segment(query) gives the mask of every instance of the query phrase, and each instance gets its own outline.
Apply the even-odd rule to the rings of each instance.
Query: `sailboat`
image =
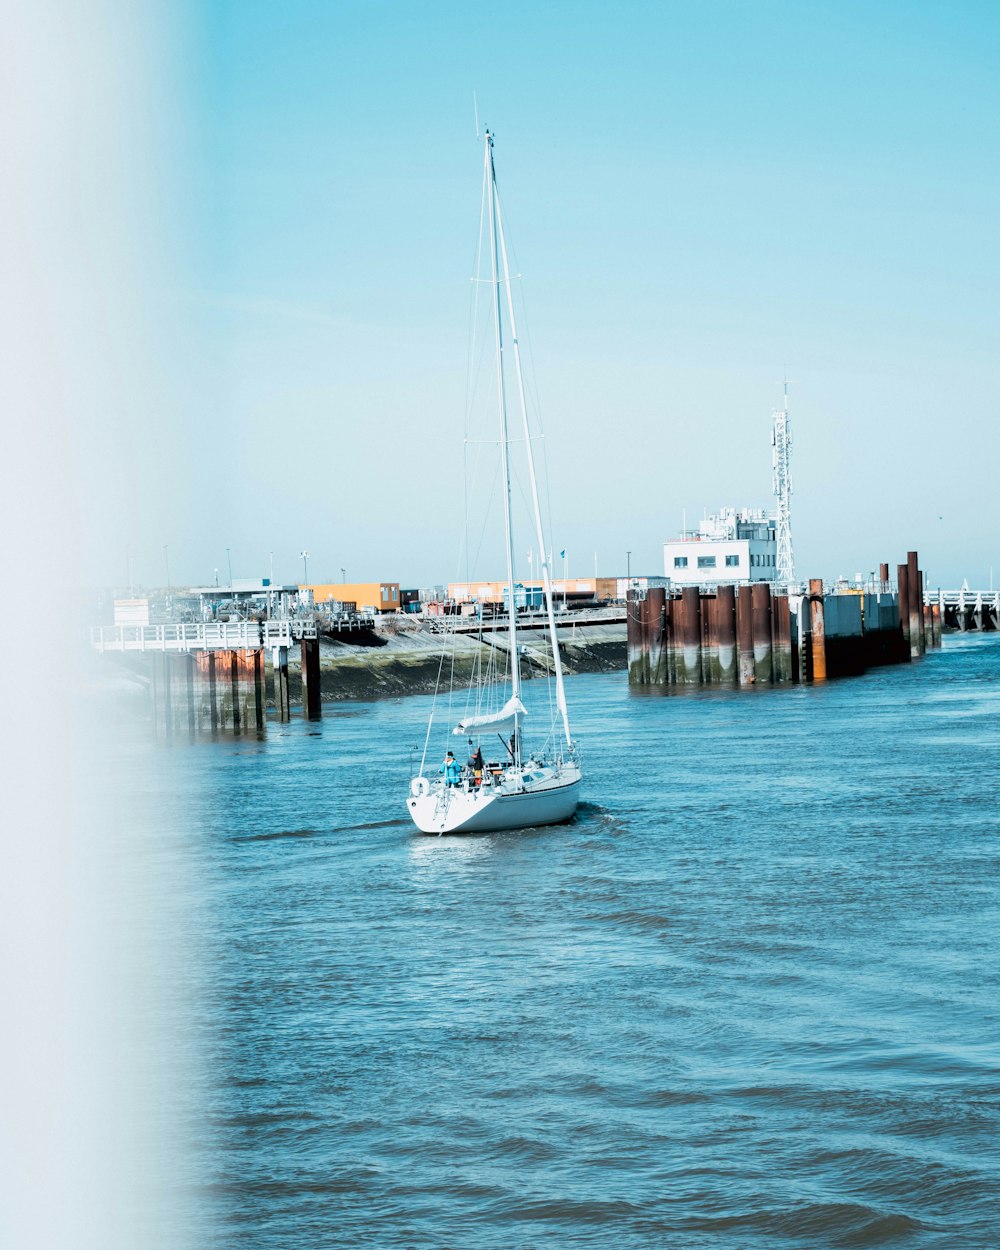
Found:
[[[571,735],[555,619],[549,555],[543,531],[506,244],[497,190],[492,134],[487,130],[484,137],[484,203],[488,220],[493,318],[496,358],[500,460],[506,563],[506,637],[501,645],[509,660],[501,694],[494,689],[490,707],[485,689],[480,689],[480,709],[458,721],[451,733],[468,746],[468,762],[464,764],[450,751],[441,769],[430,778],[424,775],[430,737],[430,723],[419,774],[411,779],[406,808],[421,833],[438,835],[513,830],[560,823],[571,819],[578,805],[582,776],[577,749]],[[522,698],[521,647],[518,630],[511,495],[511,470],[504,332],[504,311],[509,332],[533,515],[534,540],[540,554],[546,628],[551,652],[551,681],[554,688],[554,713],[547,737],[531,748],[533,721]]]

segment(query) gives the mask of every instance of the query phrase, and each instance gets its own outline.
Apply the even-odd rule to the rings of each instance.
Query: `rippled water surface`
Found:
[[[586,801],[573,824],[519,834],[433,839],[416,835],[403,810],[412,744],[422,739],[427,699],[327,707],[321,724],[271,725],[265,742],[223,741],[160,751],[165,783],[182,799],[176,846],[192,883],[204,966],[193,1019],[209,1073],[198,1128],[197,1171],[214,1213],[204,1244],[240,1247],[677,1247],[996,1246],[1000,1054],[998,1039],[1000,638],[954,638],[923,662],[817,688],[669,697],[630,696],[624,674],[576,677],[567,686],[586,769]]]

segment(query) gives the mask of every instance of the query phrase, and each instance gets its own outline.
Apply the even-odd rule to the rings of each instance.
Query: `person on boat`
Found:
[[[448,750],[443,764],[438,773],[443,774],[446,786],[452,787],[458,785],[460,780],[461,768],[452,751]]]
[[[480,787],[482,783],[484,764],[481,749],[477,747],[476,751],[470,757],[468,763],[468,767],[472,774],[474,788]]]

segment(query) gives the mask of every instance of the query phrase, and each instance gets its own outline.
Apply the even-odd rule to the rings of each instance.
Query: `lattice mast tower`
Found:
[[[782,408],[773,410],[772,439],[773,490],[776,500],[777,581],[789,586],[794,580],[793,552],[790,519],[790,500],[792,492],[791,459],[791,446],[792,442],[788,406],[788,378],[783,383],[784,399]]]

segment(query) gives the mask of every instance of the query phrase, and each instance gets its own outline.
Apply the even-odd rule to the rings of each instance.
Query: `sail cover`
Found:
[[[494,732],[502,733],[516,728],[516,717],[526,715],[526,709],[518,697],[514,696],[496,713],[469,717],[461,721],[453,730],[454,735],[479,734]]]

